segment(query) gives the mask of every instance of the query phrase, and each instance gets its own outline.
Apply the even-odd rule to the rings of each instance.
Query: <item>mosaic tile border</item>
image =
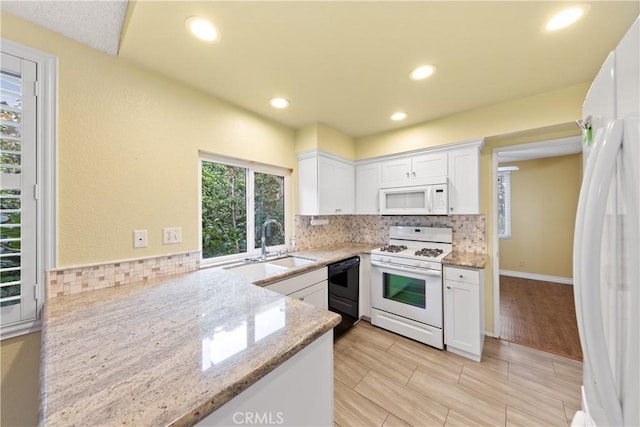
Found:
[[[311,226],[309,216],[295,215],[295,232],[296,250],[305,250],[317,247],[323,247],[351,243],[383,244],[387,242],[389,238],[388,230],[391,225],[402,225],[452,228],[453,234],[453,250],[458,251],[479,254],[486,254],[486,219],[484,215],[419,216],[394,216],[360,215],[328,216],[322,217],[329,219],[329,224],[321,226]]]
[[[185,253],[175,254],[156,257],[99,264],[77,267],[53,269],[46,272],[46,299],[50,299],[105,288],[125,285],[145,280],[155,279],[166,276],[194,271],[198,269],[200,264],[200,251]]]

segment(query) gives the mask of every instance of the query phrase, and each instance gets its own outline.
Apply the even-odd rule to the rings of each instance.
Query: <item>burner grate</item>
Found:
[[[443,249],[427,248],[423,248],[415,252],[415,255],[418,256],[430,257],[435,258],[439,256],[443,253]]]

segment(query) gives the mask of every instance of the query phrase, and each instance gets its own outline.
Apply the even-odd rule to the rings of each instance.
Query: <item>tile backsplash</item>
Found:
[[[421,216],[394,216],[360,215],[327,216],[323,217],[329,220],[328,225],[312,226],[310,222],[312,217],[295,215],[295,236],[296,250],[304,250],[315,247],[330,246],[351,242],[378,244],[386,243],[389,238],[388,230],[391,225],[400,225],[453,228],[453,250],[481,254],[486,253],[486,221],[484,215]]]
[[[124,285],[145,280],[154,279],[175,274],[191,272],[199,269],[200,251],[149,258],[67,268],[54,269],[47,271],[46,286],[46,298],[49,299],[94,290]]]

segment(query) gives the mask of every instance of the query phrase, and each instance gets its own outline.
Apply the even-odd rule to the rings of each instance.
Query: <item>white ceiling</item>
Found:
[[[127,0],[89,1],[4,1],[0,2],[0,9],[4,12],[8,12],[17,16],[81,42],[89,46],[113,55],[117,54],[121,31],[124,21],[128,4]]]
[[[568,3],[533,1],[501,2],[371,1],[340,2],[148,1],[139,0],[130,7],[118,55],[261,115],[295,128],[320,121],[356,138],[434,119],[459,112],[592,80],[608,52],[613,48],[640,11],[640,1],[591,2],[588,14],[575,25],[555,33],[543,32],[545,20]],[[123,1],[59,2],[52,9],[47,1],[21,2],[10,10],[2,1],[2,8],[89,44],[101,38],[113,49],[113,28],[121,29]],[[185,31],[184,20],[193,15],[209,18],[221,31],[221,40],[215,43],[201,43]],[[434,63],[439,71],[431,78],[421,82],[410,81],[407,76],[411,68],[421,63]],[[272,96],[284,96],[292,102],[288,110],[275,110],[267,103]],[[391,122],[388,116],[397,109],[407,111],[408,119],[402,122]],[[86,35],[72,35],[69,31],[79,20]],[[110,30],[103,29],[102,18],[113,22]]]

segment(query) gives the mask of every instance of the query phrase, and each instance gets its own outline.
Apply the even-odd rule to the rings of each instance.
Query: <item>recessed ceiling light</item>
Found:
[[[185,25],[188,30],[196,37],[204,41],[211,42],[215,41],[220,37],[218,32],[211,22],[203,18],[197,17],[190,17],[185,21]]]
[[[549,31],[555,31],[566,27],[574,23],[583,16],[586,11],[586,6],[581,6],[579,7],[573,7],[562,11],[553,16],[546,24],[546,29]]]
[[[275,108],[282,109],[287,108],[290,104],[290,103],[287,99],[279,97],[275,97],[270,100],[270,104]]]
[[[390,116],[391,120],[398,121],[406,119],[407,115],[405,112],[397,112],[393,114]]]
[[[423,65],[415,68],[411,71],[410,76],[411,80],[422,80],[427,78],[434,74],[437,68],[433,65]]]

